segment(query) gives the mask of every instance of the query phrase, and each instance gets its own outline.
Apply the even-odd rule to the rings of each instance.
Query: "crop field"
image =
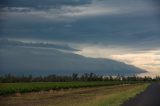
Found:
[[[127,84],[123,85],[105,86],[87,87],[72,89],[66,89],[56,90],[44,91],[25,93],[19,93],[11,95],[1,96],[0,97],[0,105],[3,106],[119,106],[130,98],[132,98],[136,96],[138,94],[143,91],[147,88],[149,84],[145,83],[140,83],[142,84]]]
[[[141,82],[133,81],[92,81],[88,82],[40,82],[24,83],[0,83],[0,95],[5,95],[7,94],[18,93],[16,92],[21,93],[30,92],[41,91],[56,90],[72,88],[88,87],[101,86],[109,86],[113,85],[128,84],[140,83]]]

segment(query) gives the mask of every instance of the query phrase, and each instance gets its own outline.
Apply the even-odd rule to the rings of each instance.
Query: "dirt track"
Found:
[[[129,100],[130,101],[126,101],[122,106],[160,106],[160,83],[154,83],[148,87],[145,91],[134,98]]]

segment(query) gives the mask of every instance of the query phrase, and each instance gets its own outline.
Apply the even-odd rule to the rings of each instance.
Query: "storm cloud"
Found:
[[[28,48],[27,50],[39,47],[40,49],[49,48],[67,51],[71,52],[72,55],[77,54],[89,57],[95,58],[99,57],[104,58],[111,58],[127,62],[132,60],[133,56],[141,55],[146,54],[152,52],[148,55],[154,55],[155,58],[160,58],[158,53],[160,50],[159,46],[160,42],[160,11],[159,13],[160,2],[157,0],[116,0],[118,1],[112,0],[44,0],[25,0],[0,0],[0,39],[4,39],[0,41],[0,43],[4,46],[0,46],[0,52],[9,47]],[[133,65],[137,65],[134,60],[134,62],[129,62]],[[144,68],[143,65],[138,65],[138,67]],[[25,55],[23,51],[20,55]],[[3,42],[5,38],[7,41]],[[144,64],[150,64],[149,62]],[[156,68],[157,71],[160,68]],[[130,54],[132,56],[127,56]]]
[[[60,41],[73,42],[78,43],[76,42],[85,43],[100,43],[110,45],[114,44],[115,45],[124,45],[133,46],[137,47],[137,43],[143,46],[149,46],[148,48],[156,47],[158,46],[160,34],[159,27],[159,21],[160,15],[157,9],[159,5],[153,4],[157,1],[151,0],[139,0],[133,1],[127,0],[113,1],[109,0],[105,1],[101,0],[102,1],[95,0],[91,1],[85,0],[80,1],[78,0],[72,0],[68,1],[64,0],[61,1],[55,0],[54,1],[48,0],[45,3],[41,0],[35,0],[29,2],[25,0],[14,0],[14,2],[7,0],[2,1],[1,8],[1,14],[2,14],[0,19],[2,23],[1,28],[1,33],[0,31],[1,36],[11,38],[26,38],[51,39]],[[156,43],[151,41],[156,40]],[[143,41],[146,44],[142,44]]]

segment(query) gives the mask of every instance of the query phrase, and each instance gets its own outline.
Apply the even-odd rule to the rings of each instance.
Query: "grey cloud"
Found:
[[[87,4],[91,2],[93,0],[44,0],[46,1],[42,0],[29,0],[31,1],[25,0],[2,0],[0,1],[1,5],[0,6],[1,8],[6,7],[26,7],[38,9],[47,9],[52,7],[56,7],[57,8],[62,5],[74,5],[72,6]]]
[[[157,0],[136,0],[132,1],[128,0],[120,0],[116,1],[110,0],[91,0],[87,1],[83,0],[74,1],[58,0],[47,1],[44,3],[40,0],[39,5],[44,5],[41,9],[37,8],[36,0],[28,3],[28,0],[24,0],[23,3],[19,0],[12,3],[8,0],[4,0],[2,4],[4,9],[7,6],[11,9],[5,10],[12,13],[8,13],[8,18],[4,14],[4,19],[0,19],[1,24],[0,27],[0,36],[3,37],[10,38],[45,39],[61,41],[81,44],[85,43],[94,44],[101,44],[105,46],[108,45],[122,46],[126,46],[129,48],[133,48],[136,50],[149,50],[159,48],[160,38],[159,33],[160,35],[159,25],[160,27],[160,16],[158,10],[156,10],[158,6]],[[80,17],[80,15],[89,15],[82,11],[92,7],[100,7],[99,9],[105,10],[115,8],[119,9],[119,13],[115,14],[107,14],[105,13],[98,15],[95,14],[88,17]],[[67,18],[64,14],[73,15]],[[93,8],[88,10],[97,11]],[[58,21],[54,19],[64,20],[65,21]],[[70,27],[66,27],[66,25],[70,25]],[[29,12],[23,12],[27,10]],[[45,17],[51,17],[49,18],[43,18]],[[46,5],[47,9],[44,8]],[[74,19],[76,15],[76,20]]]
[[[124,73],[129,72],[126,70],[131,70],[131,73],[136,73],[133,70],[139,70],[122,63],[113,62],[112,60],[97,59],[87,58],[76,54],[59,51],[57,50],[67,50],[71,52],[77,50],[65,44],[77,44],[83,45],[88,44],[92,46],[92,44],[112,47],[125,48],[130,48],[129,51],[133,53],[145,52],[149,50],[158,49],[160,42],[160,32],[159,28],[160,24],[159,5],[157,0],[88,0],[44,0],[21,0],[1,0],[0,3],[0,24],[0,38],[4,40],[1,40],[0,41],[0,66],[2,71],[10,72],[25,73],[31,72],[36,74],[37,72],[44,73],[62,72],[63,73],[74,72],[77,68],[77,72],[86,71],[92,71],[106,73],[120,72]],[[63,45],[59,44],[39,42],[25,42],[17,40],[10,40],[11,39],[31,39],[56,41],[61,42],[66,42]],[[7,41],[2,38],[10,38]],[[50,49],[43,49],[45,48],[52,48]],[[114,70],[111,72],[107,70]],[[126,72],[121,72],[124,70]]]
[[[8,6],[6,2],[6,4],[2,2],[2,6],[1,13],[6,14],[2,16],[14,18],[15,17],[27,18],[25,17],[35,17],[40,19],[43,18],[49,19],[51,21],[65,21],[78,19],[82,17],[90,16],[105,15],[109,14],[110,15],[117,14],[115,15],[124,14],[124,15],[129,13],[129,14],[134,16],[135,13],[141,15],[141,14],[145,15],[146,14],[150,14],[155,11],[155,7],[148,5],[148,0],[144,2],[144,0],[137,1],[131,2],[125,0],[117,1],[118,2],[111,1],[113,2],[109,1],[101,0],[103,1],[96,0],[92,0],[88,2],[74,0],[70,1],[52,1],[52,2],[49,0],[50,3],[44,2],[46,3],[42,3],[41,4],[41,0],[39,0],[40,3],[40,4],[47,5],[45,6],[50,8],[46,9],[44,9],[44,8],[40,6],[42,8],[35,8],[38,4],[30,2],[28,3],[32,3],[33,6],[28,6],[23,6],[19,0],[13,3],[8,1],[10,5],[11,4],[14,5],[14,3],[21,4],[21,7],[17,6],[18,5],[12,6]],[[28,2],[24,0],[22,3],[23,3],[26,5],[27,5]],[[75,3],[73,2],[80,3],[79,5],[72,5]],[[64,5],[65,3],[67,4],[67,3],[71,5]],[[50,7],[51,4],[54,7]],[[129,3],[127,4],[127,6],[125,2]],[[36,3],[38,0],[37,1],[35,0]],[[58,5],[58,9],[57,7]],[[136,9],[135,7],[136,5]]]
[[[0,59],[1,74],[7,73],[22,74],[34,74],[38,75],[55,74],[71,74],[76,72],[77,73],[86,73],[93,72],[97,74],[101,74],[105,75],[108,74],[113,75],[117,75],[117,73],[125,75],[129,75],[141,73],[145,72],[147,72],[143,70],[136,67],[112,60],[108,59],[101,59],[89,58],[81,56],[76,54],[65,52],[59,51],[55,49],[53,50],[45,50],[37,48],[27,49],[29,48],[2,48],[4,49],[0,49],[0,55],[1,61]]]
[[[6,47],[21,47],[26,48],[24,47],[29,48],[34,48],[32,47],[37,48],[52,49],[57,49],[71,51],[79,51],[76,49],[72,48],[66,44],[57,44],[45,42],[31,42],[33,41],[27,42],[19,41],[8,39],[0,39],[0,46],[1,48]]]

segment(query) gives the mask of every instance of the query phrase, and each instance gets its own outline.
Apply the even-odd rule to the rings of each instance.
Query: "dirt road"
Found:
[[[160,83],[154,83],[148,87],[145,91],[134,98],[129,100],[130,101],[126,101],[122,106],[160,106]]]

